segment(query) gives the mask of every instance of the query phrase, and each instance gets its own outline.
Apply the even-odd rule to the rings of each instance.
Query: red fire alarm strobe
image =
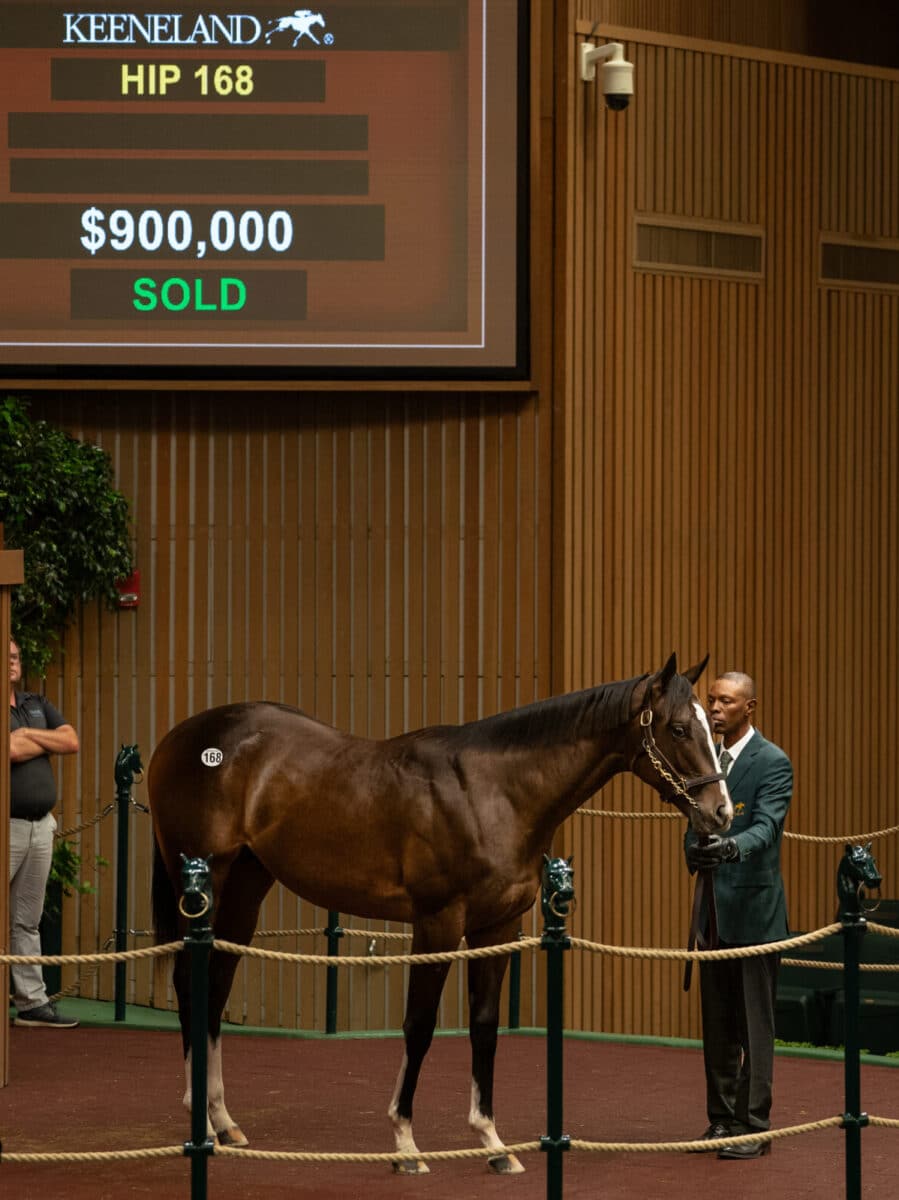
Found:
[[[119,608],[137,608],[140,601],[140,570],[136,568],[130,576],[117,582],[118,599],[117,603]]]

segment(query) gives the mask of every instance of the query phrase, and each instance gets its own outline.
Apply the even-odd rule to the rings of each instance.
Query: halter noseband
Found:
[[[725,775],[721,772],[687,778],[679,773],[676,767],[667,759],[655,741],[652,731],[653,713],[652,708],[646,707],[641,711],[640,722],[643,733],[642,746],[653,768],[673,789],[675,794],[685,799],[690,806],[698,811],[700,807],[690,794],[692,790],[702,787],[709,783],[724,781]],[[668,802],[673,802],[672,796],[662,796]]]

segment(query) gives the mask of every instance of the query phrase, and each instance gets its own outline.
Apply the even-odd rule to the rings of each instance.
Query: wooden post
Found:
[[[0,672],[4,689],[3,700],[0,704],[0,828],[3,832],[0,842],[0,847],[5,847],[0,854],[0,954],[9,955],[9,849],[10,795],[10,765],[9,761],[10,719],[7,697],[9,684],[9,654],[11,599],[11,588],[24,581],[24,558],[22,550],[3,550],[3,526],[0,522]],[[0,963],[0,998],[3,1006],[0,1024],[0,1088],[9,1083],[9,1022],[7,1016],[9,989],[9,967]]]

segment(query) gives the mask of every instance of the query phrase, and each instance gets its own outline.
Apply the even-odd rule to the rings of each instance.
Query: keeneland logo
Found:
[[[263,39],[268,46],[277,34],[292,33],[294,47],[304,38],[308,38],[316,45],[322,44],[312,31],[314,27],[324,27],[326,22],[322,14],[308,9],[297,9],[290,15],[269,20],[264,31],[262,21],[252,14],[240,13],[217,14],[211,13],[186,13],[64,12],[64,45],[148,45],[187,46],[221,45],[249,46]],[[333,38],[326,34],[323,40],[330,45]]]
[[[295,36],[292,42],[292,46],[296,46],[303,37],[308,37],[317,45],[321,44],[319,40],[312,32],[312,26],[325,26],[325,21],[321,13],[316,13],[308,9],[297,9],[292,15],[275,19],[269,22],[265,37],[266,44],[270,44],[275,34],[286,32],[294,32]]]

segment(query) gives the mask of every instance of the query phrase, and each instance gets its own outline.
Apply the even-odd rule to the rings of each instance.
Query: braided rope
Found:
[[[724,1138],[650,1143],[618,1142],[595,1142],[572,1138],[569,1143],[571,1150],[608,1153],[647,1153],[713,1151],[726,1146],[759,1142],[767,1142],[843,1126],[845,1117],[837,1116],[775,1130],[728,1136]],[[64,1163],[97,1163],[180,1157],[185,1153],[183,1145],[145,1149],[112,1151],[3,1153],[3,1163],[25,1165]],[[214,1154],[223,1158],[236,1158],[286,1162],[321,1163],[395,1163],[400,1156],[397,1152],[316,1152],[266,1151],[215,1145]],[[542,1142],[532,1141],[506,1145],[502,1149],[482,1148],[416,1152],[417,1159],[437,1162],[496,1157],[500,1154],[518,1154],[540,1151]],[[868,1115],[869,1126],[899,1129],[899,1119]]]
[[[65,1162],[82,1163],[97,1163],[143,1159],[158,1159],[166,1157],[184,1157],[184,1146],[176,1146],[130,1150],[108,1151],[61,1152],[54,1153],[44,1152],[13,1153],[2,1151],[2,1164],[48,1164]]]
[[[215,938],[212,946],[221,952],[263,959],[310,965],[341,966],[407,965],[448,963],[457,960],[497,957],[543,945],[540,937],[530,936],[509,943],[472,949],[417,954],[338,956],[301,954],[257,948]],[[842,930],[838,922],[819,929],[781,941],[752,946],[700,951],[613,946],[575,937],[568,939],[571,946],[586,951],[615,957],[707,961],[762,956],[812,944]],[[0,964],[16,965],[21,964],[52,965],[113,963],[166,956],[180,952],[184,947],[181,941],[134,950],[80,955],[0,955]],[[838,963],[783,959],[787,965],[833,967]],[[899,938],[899,930],[869,923],[870,931]],[[863,969],[881,971],[897,970],[893,964],[860,964]],[[354,931],[368,937],[367,931]]]
[[[76,825],[64,830],[57,830],[54,836],[55,840],[64,840],[94,826],[115,810],[115,803],[108,803],[100,812]]]
[[[403,965],[434,964],[451,962],[455,960],[497,957],[525,948],[538,946],[542,943],[540,937],[528,937],[510,943],[473,949],[405,955],[369,956],[339,956],[295,954],[247,946],[217,939],[213,943],[214,948],[222,952],[243,956],[311,965],[342,966],[371,966],[385,963]]]
[[[576,814],[606,818],[621,819],[633,819],[640,820],[644,819],[683,820],[683,815],[679,812],[628,812],[590,809],[581,807],[576,810]]]
[[[899,832],[899,824],[895,826],[862,834],[855,834],[840,836],[819,836],[795,833],[785,832],[784,837],[813,843],[832,844],[851,844],[870,841]]]
[[[783,838],[822,844],[850,844],[869,841],[899,832],[899,824],[891,827],[866,833],[837,836],[823,836],[803,834],[785,831]],[[683,820],[683,815],[679,812],[627,812],[582,808],[575,811],[586,816],[616,819],[641,820],[646,819]]]
[[[42,965],[89,964],[113,963],[139,959],[161,957],[179,952],[185,947],[180,941],[135,950],[104,953],[69,955],[40,955],[36,956],[14,955],[0,955],[0,964],[19,965],[31,964]]]
[[[404,932],[395,932],[347,928],[341,927],[341,935],[349,937],[364,937],[374,940],[410,940],[413,934]],[[333,931],[326,928],[308,928],[304,929],[263,930],[254,932],[254,938],[296,937],[307,936],[323,936]]]
[[[842,970],[843,965],[841,961],[810,960],[787,958],[782,958],[781,965],[796,967],[808,967],[818,969],[837,969]],[[859,969],[878,972],[886,972],[899,970],[899,963],[891,964],[859,963]]]
[[[701,961],[711,961],[761,956],[777,952],[786,948],[795,948],[819,941],[841,929],[840,924],[835,923],[822,929],[781,941],[752,946],[714,950],[696,951],[673,949],[656,949],[612,946],[591,942],[574,936],[569,939],[572,947],[608,956]]]
[[[592,1142],[574,1139],[570,1143],[571,1149],[595,1152],[612,1152],[655,1153],[677,1151],[688,1152],[716,1150],[728,1146],[755,1143],[760,1141],[769,1142],[783,1138],[841,1126],[844,1118],[837,1116],[774,1131],[756,1131],[743,1135],[730,1135],[725,1138],[651,1143],[607,1142]]]
[[[358,1152],[354,1153],[270,1151],[231,1147],[216,1147],[215,1153],[223,1157],[292,1162],[321,1163],[392,1163],[409,1159],[435,1161],[448,1161],[478,1158],[494,1158],[506,1155],[540,1150],[542,1144],[538,1141],[506,1145],[500,1148],[478,1148],[443,1151],[417,1151],[413,1153],[387,1152]]]
[[[869,921],[867,925],[868,930],[877,934],[899,939],[899,929],[883,925]]]

